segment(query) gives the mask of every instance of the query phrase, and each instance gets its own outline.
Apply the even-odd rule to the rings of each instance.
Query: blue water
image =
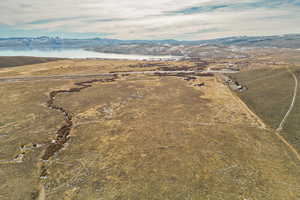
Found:
[[[122,54],[106,53],[102,53],[84,50],[82,49],[71,50],[66,49],[64,50],[0,50],[0,56],[23,56],[42,57],[46,57],[67,58],[91,58],[112,59],[118,59],[139,60],[158,60],[163,59],[161,60],[170,59],[176,59],[180,57],[168,56],[158,56],[144,55]]]

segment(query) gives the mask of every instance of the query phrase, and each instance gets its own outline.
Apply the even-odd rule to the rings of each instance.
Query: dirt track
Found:
[[[290,72],[294,79],[295,83],[295,85],[293,95],[292,101],[289,108],[279,125],[277,129],[275,130],[280,131],[282,130],[285,123],[290,113],[294,107],[294,106],[296,99],[298,88],[298,80],[295,74],[288,68],[287,70]]]

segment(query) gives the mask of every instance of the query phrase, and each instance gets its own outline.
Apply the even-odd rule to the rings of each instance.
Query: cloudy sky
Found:
[[[272,35],[292,33],[300,33],[300,0],[8,0],[0,0],[0,37],[45,36],[58,36],[68,38],[83,38],[98,37],[128,39],[169,39],[192,40],[210,39],[220,37],[247,35],[251,36],[256,35]]]

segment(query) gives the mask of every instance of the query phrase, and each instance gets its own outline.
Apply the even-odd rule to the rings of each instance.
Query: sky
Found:
[[[166,39],[189,40],[199,40],[223,37],[240,36],[275,35],[300,33],[300,0],[147,0],[29,0],[2,0],[0,3],[0,37],[34,37],[45,36],[69,38],[92,38],[97,37],[104,38],[127,39],[142,39],[153,40]]]

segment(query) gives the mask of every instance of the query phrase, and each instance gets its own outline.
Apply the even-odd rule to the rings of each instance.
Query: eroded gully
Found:
[[[63,107],[56,104],[55,103],[55,99],[58,94],[65,93],[70,93],[79,92],[84,89],[91,87],[92,87],[92,83],[99,82],[105,83],[106,82],[112,82],[116,80],[117,76],[113,76],[112,78],[98,79],[96,79],[80,82],[75,83],[74,85],[79,86],[66,90],[59,90],[51,91],[49,94],[49,99],[47,102],[47,107],[53,110],[55,110],[61,112],[64,116],[64,125],[58,130],[57,130],[55,139],[47,146],[42,156],[42,159],[44,162],[47,161],[64,147],[64,146],[70,138],[70,133],[73,126],[73,120],[72,122],[73,117],[72,114]],[[40,177],[42,178],[46,178],[48,173],[47,168],[45,164],[43,164],[41,168]]]

